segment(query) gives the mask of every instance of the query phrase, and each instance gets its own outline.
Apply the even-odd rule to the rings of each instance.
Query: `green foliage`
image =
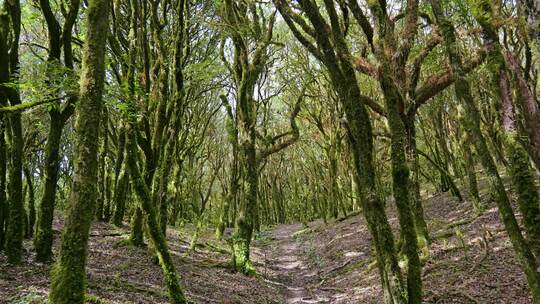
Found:
[[[492,26],[492,22],[493,14],[491,2],[488,0],[469,0],[471,11],[472,14],[479,23],[484,26],[491,28]]]
[[[87,294],[85,297],[85,303],[88,304],[112,304],[112,302],[102,299],[102,298],[95,295],[93,295]]]
[[[46,297],[38,293],[34,292],[26,292],[22,294],[11,299],[9,303],[12,304],[45,304],[49,303]]]
[[[59,94],[69,96],[78,94],[78,80],[79,82],[78,74],[73,72],[60,63],[53,61],[40,61],[35,58],[23,58],[26,64],[22,65],[21,70],[21,78],[17,84],[26,103],[27,102],[40,100],[49,96],[58,96]]]

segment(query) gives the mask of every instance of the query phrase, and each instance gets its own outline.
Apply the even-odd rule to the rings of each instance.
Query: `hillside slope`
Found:
[[[424,298],[425,303],[531,303],[525,279],[514,257],[510,242],[499,220],[498,212],[493,203],[488,203],[486,210],[480,217],[475,216],[469,203],[459,203],[446,193],[431,197],[424,202],[428,221],[433,238],[429,255],[423,268]],[[373,264],[369,234],[363,216],[355,216],[326,226],[320,221],[309,223],[309,228],[305,229],[300,225],[283,225],[270,232],[266,241],[260,242],[261,250],[257,251],[258,259],[261,263],[259,270],[264,273],[273,281],[287,284],[282,292],[288,299],[286,303],[383,303],[377,268]],[[396,213],[390,208],[389,219],[396,232],[398,226]]]
[[[169,244],[189,299],[195,303],[336,303],[381,303],[382,298],[377,269],[373,264],[369,234],[362,215],[358,215],[326,224],[321,221],[310,222],[307,229],[300,224],[282,225],[261,232],[254,242],[253,255],[259,277],[247,277],[233,272],[225,266],[229,260],[226,242],[214,240],[211,229],[203,234],[195,251],[187,254],[192,227],[187,225],[180,234],[177,229],[169,229]],[[483,215],[476,218],[469,203],[459,203],[447,194],[440,194],[425,200],[426,216],[434,239],[423,272],[425,303],[531,303],[524,276],[516,263],[509,240],[501,225],[496,208],[489,202]],[[162,285],[161,272],[147,249],[118,245],[128,234],[128,227],[119,229],[105,223],[97,223],[92,226],[88,270],[89,303],[167,303],[166,292]],[[22,266],[8,266],[4,255],[0,255],[0,303],[42,303],[47,294],[49,265],[35,263],[29,250],[31,244],[28,240],[25,244],[28,252]],[[398,225],[395,213],[391,207],[388,211],[391,224],[396,230]],[[58,219],[55,223],[57,244],[62,222]]]

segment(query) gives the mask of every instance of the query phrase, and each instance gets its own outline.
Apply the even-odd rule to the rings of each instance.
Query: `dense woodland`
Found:
[[[0,6],[0,303],[381,303],[540,303],[540,102],[540,3],[532,0],[2,0]],[[151,275],[127,286],[127,271],[134,268],[120,252],[136,258]],[[466,291],[464,279],[481,287],[481,269],[495,282],[511,278],[507,285]],[[460,280],[429,275],[437,268],[451,269],[444,259],[461,275]],[[352,280],[339,287],[325,287],[330,277]],[[232,283],[249,285],[241,293],[227,288]],[[158,276],[151,292],[139,286]],[[436,292],[440,280],[449,284],[444,293]],[[344,263],[324,268],[326,258]],[[195,280],[204,271],[212,281]],[[317,272],[318,279],[308,278],[307,269]],[[363,242],[341,252],[348,242]],[[115,271],[118,264],[125,265],[122,273]],[[372,284],[362,283],[370,275]]]

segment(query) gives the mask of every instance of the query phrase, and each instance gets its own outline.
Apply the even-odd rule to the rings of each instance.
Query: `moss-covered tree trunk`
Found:
[[[407,258],[408,271],[407,272],[407,294],[409,303],[420,303],[422,299],[421,267],[418,252],[418,242],[413,215],[410,208],[411,198],[409,178],[409,170],[405,153],[405,128],[399,112],[399,96],[392,84],[388,74],[383,74],[381,82],[386,102],[387,116],[391,132],[391,158],[392,168],[393,190],[403,240],[402,249]]]
[[[393,234],[384,209],[384,203],[378,195],[372,151],[373,151],[372,134],[367,111],[363,105],[359,106],[357,100],[360,99],[358,90],[354,88],[356,81],[351,79],[348,83],[351,89],[342,88],[338,91],[353,92],[347,99],[341,99],[347,116],[349,131],[349,139],[354,158],[356,177],[358,181],[361,202],[376,251],[377,263],[383,288],[385,303],[406,303],[406,293],[401,273],[397,261],[397,257]]]
[[[122,226],[125,210],[125,202],[127,194],[127,190],[128,180],[126,173],[126,166],[124,161],[125,155],[125,144],[126,140],[125,133],[125,127],[121,126],[118,131],[117,148],[116,155],[115,172],[113,182],[113,186],[114,192],[112,200],[112,204],[115,206],[111,206],[113,214],[112,217],[112,221],[115,226]]]
[[[135,210],[131,216],[130,225],[130,232],[129,241],[131,245],[138,247],[144,246],[144,234],[143,225],[144,221],[143,217],[143,213],[139,205],[136,203]],[[130,180],[132,178],[130,175]],[[132,188],[134,187],[129,187]]]
[[[7,181],[6,177],[7,171],[7,144],[6,140],[7,124],[7,118],[4,114],[0,114],[0,250],[4,250],[5,241],[5,237],[8,215],[8,205],[6,189],[6,185]],[[9,60],[8,51],[9,19],[4,8],[0,8],[0,83],[9,82]],[[4,89],[0,86],[0,106],[8,106],[8,97]]]
[[[129,177],[127,172],[127,168],[123,165],[116,183],[115,189],[113,197],[113,201],[115,205],[114,208],[112,221],[115,226],[120,227],[123,225],[123,220],[125,212],[125,204],[128,193],[128,183]]]
[[[241,272],[248,274],[254,271],[250,261],[250,246],[254,224],[257,200],[258,178],[258,165],[256,157],[255,142],[256,138],[255,129],[255,122],[250,113],[254,113],[253,104],[250,99],[243,104],[248,107],[243,114],[242,112],[239,117],[239,143],[240,149],[239,166],[241,169],[241,185],[245,193],[244,199],[240,203],[239,212],[235,221],[235,227],[233,239],[233,261],[236,269]]]
[[[431,4],[436,20],[442,31],[448,57],[456,79],[455,86],[455,92],[458,99],[464,104],[466,112],[467,130],[473,136],[474,144],[479,156],[481,162],[486,172],[491,192],[497,204],[501,218],[512,244],[518,261],[526,276],[533,298],[535,302],[540,302],[540,275],[537,270],[537,265],[528,245],[522,235],[518,224],[512,209],[509,198],[499,174],[495,163],[491,155],[480,127],[480,114],[472,97],[470,86],[466,79],[462,67],[462,61],[458,51],[454,28],[453,26],[444,15],[440,4],[438,0],[431,0]]]
[[[494,89],[501,105],[501,124],[505,133],[502,140],[505,149],[505,153],[508,157],[508,171],[511,178],[518,197],[518,205],[523,216],[523,222],[527,235],[528,243],[538,259],[540,259],[540,201],[536,184],[534,170],[530,165],[529,155],[521,143],[517,129],[511,90],[509,75],[502,52],[502,47],[498,40],[497,32],[491,24],[484,20],[480,19],[480,23],[483,27],[485,43],[488,50],[488,59],[489,64],[488,68],[491,73]],[[517,79],[517,85],[519,88],[519,79]],[[492,11],[486,11],[487,15]]]
[[[165,237],[160,228],[157,218],[157,213],[153,204],[151,196],[143,177],[138,168],[136,155],[139,151],[135,139],[135,131],[129,125],[127,135],[128,135],[127,146],[127,163],[129,170],[129,175],[135,192],[140,203],[142,209],[146,215],[146,221],[149,235],[158,258],[163,274],[165,283],[168,289],[170,301],[175,304],[187,303],[182,289],[179,284],[178,277],[174,264],[170,255]]]
[[[87,32],[82,64],[79,96],[78,111],[75,127],[77,137],[74,149],[76,158],[74,162],[74,173],[71,197],[71,205],[67,211],[60,247],[59,257],[53,268],[51,276],[51,288],[49,296],[50,302],[56,304],[66,303],[75,304],[84,303],[84,296],[86,285],[86,273],[85,269],[90,225],[93,217],[97,196],[98,136],[105,71],[105,47],[108,28],[109,0],[90,0],[87,12]]]
[[[59,102],[54,102],[49,109],[49,116],[50,120],[46,146],[45,147],[45,162],[43,186],[43,191],[37,214],[36,233],[34,237],[34,249],[36,253],[36,259],[42,262],[46,262],[52,260],[52,249],[53,235],[52,228],[57,186],[58,174],[60,163],[60,158],[59,151],[63,127],[74,111],[73,103],[76,103],[76,97],[71,96],[62,109]],[[39,4],[46,22],[48,35],[48,58],[47,83],[55,83],[59,79],[54,79],[53,72],[55,67],[61,64],[61,53],[63,48],[64,54],[64,67],[73,71],[73,61],[71,41],[72,39],[72,29],[77,19],[79,8],[79,0],[70,0],[67,15],[65,15],[64,24],[62,29],[50,5],[49,1],[40,1]]]
[[[107,188],[106,186],[108,178],[107,169],[108,138],[108,113],[106,109],[102,109],[101,119],[102,119],[100,131],[100,137],[102,140],[99,150],[98,177],[98,187],[99,195],[96,208],[95,215],[96,220],[101,221],[105,221],[105,205],[108,204],[107,199]]]
[[[24,233],[24,216],[25,218],[22,177],[23,137],[21,119],[20,114],[12,114],[9,119],[11,131],[11,143],[10,147],[11,161],[8,165],[8,178],[9,208],[9,217],[6,235],[5,250],[9,262],[15,264],[21,263],[22,255],[22,241]],[[13,97],[19,92],[13,92],[11,96],[17,101],[18,97]],[[11,102],[12,106],[21,102]]]
[[[226,128],[228,141],[232,148],[232,158],[230,168],[231,170],[228,188],[228,192],[223,203],[218,225],[216,229],[216,235],[219,239],[222,237],[225,229],[230,223],[229,216],[230,208],[236,206],[238,201],[238,192],[239,188],[238,181],[239,183],[238,168],[239,165],[238,160],[239,153],[238,142],[238,130],[237,121],[233,112],[232,108],[225,95],[221,95],[220,98],[224,107],[225,107],[227,115]]]
[[[250,261],[250,246],[253,230],[258,227],[258,193],[259,165],[262,159],[285,148],[294,142],[298,137],[298,129],[293,122],[300,108],[296,107],[291,118],[292,132],[292,138],[285,140],[267,149],[258,151],[256,146],[257,106],[253,95],[259,78],[269,59],[269,46],[273,37],[273,28],[275,21],[275,12],[264,18],[257,17],[259,8],[255,5],[240,4],[230,0],[225,0],[221,5],[221,17],[228,26],[234,49],[234,67],[231,71],[236,87],[236,105],[237,117],[236,126],[238,133],[238,158],[239,188],[243,195],[243,199],[239,201],[238,215],[236,216],[235,227],[232,243],[233,250],[232,255],[234,265],[237,270],[244,273],[253,273],[253,268]],[[250,37],[240,29],[244,26],[249,26],[258,30],[259,34]],[[225,104],[226,99],[222,98]]]
[[[409,183],[411,186],[411,192],[410,197],[411,201],[410,206],[412,212],[417,234],[424,244],[419,244],[419,246],[426,245],[430,241],[428,228],[425,220],[423,207],[421,199],[420,190],[419,170],[420,170],[418,159],[419,158],[417,150],[416,137],[416,129],[414,117],[406,120],[405,128],[406,130],[406,152],[408,164],[411,172],[411,175],[409,179]]]
[[[167,189],[171,172],[171,162],[173,161],[174,149],[177,146],[173,140],[169,140],[166,145],[164,151],[159,169],[156,175],[158,185],[156,189],[156,192],[153,196],[154,204],[159,207],[159,225],[161,230],[164,235],[166,235],[166,232],[168,219],[169,203],[168,205]],[[170,137],[174,138],[179,134],[174,131],[175,135]]]
[[[337,178],[337,153],[335,143],[331,142],[330,146],[326,150],[326,154],[328,159],[328,163],[329,171],[328,181],[330,192],[330,198],[331,202],[329,211],[333,218],[337,219],[339,214],[339,209],[338,209],[341,199],[339,195],[338,183]]]
[[[463,145],[462,145],[464,161],[465,161],[465,169],[469,186],[469,196],[472,200],[472,204],[475,211],[478,215],[482,211],[483,207],[480,199],[477,181],[475,161],[471,149],[472,143],[470,134],[464,134]]]
[[[525,78],[524,78],[522,70],[513,54],[507,51],[505,58],[509,69],[514,77],[516,86],[517,96],[517,100],[523,110],[523,116],[525,120],[526,130],[526,134],[528,135],[530,150],[530,155],[536,166],[536,169],[540,171],[540,106],[534,92],[531,90]],[[540,81],[537,80],[537,90],[540,90]],[[538,41],[534,41],[535,45],[539,45]]]
[[[5,117],[2,115],[0,115],[0,251],[4,250],[5,234],[5,227],[7,222],[8,212],[8,204],[6,190],[6,153],[5,130]],[[0,99],[4,98],[0,93]],[[4,105],[3,100],[0,104]],[[2,55],[0,52],[0,58]],[[2,63],[0,60],[0,66]]]
[[[406,129],[403,110],[406,103],[400,89],[400,84],[396,74],[403,69],[402,64],[396,61],[387,54],[388,50],[395,47],[395,41],[393,37],[393,27],[387,20],[386,8],[376,1],[372,1],[368,4],[377,24],[374,32],[377,38],[374,47],[374,53],[379,62],[378,78],[385,102],[388,122],[391,134],[391,151],[392,183],[393,194],[398,213],[399,222],[401,230],[401,237],[403,241],[401,249],[407,260],[407,293],[408,303],[421,303],[422,297],[421,265],[419,257],[418,242],[414,218],[411,208],[411,203],[416,196],[414,188],[411,197],[409,176],[410,172],[406,155]],[[416,26],[411,29],[416,31]]]
[[[37,214],[36,233],[33,241],[37,260],[43,262],[50,261],[52,257],[53,229],[52,228],[56,195],[59,166],[60,157],[59,154],[59,149],[63,126],[60,113],[57,109],[53,109],[49,112],[50,116],[50,125],[45,150],[44,181],[43,192]]]
[[[148,185],[148,178],[142,175],[138,164],[139,147],[137,142],[136,121],[137,110],[135,105],[137,96],[135,94],[135,85],[136,59],[135,54],[130,54],[130,59],[127,77],[127,84],[129,97],[127,109],[128,123],[126,131],[126,164],[128,169],[132,187],[136,195],[139,202],[139,206],[135,213],[134,219],[142,221],[142,212],[144,212],[149,236],[153,246],[163,273],[165,283],[169,292],[170,303],[179,304],[187,303],[184,293],[179,283],[178,276],[173,261],[169,252],[166,239],[160,228],[157,214]],[[136,31],[137,33],[139,22],[139,11],[138,0],[131,0],[130,32],[129,33],[131,50],[136,50],[137,46]]]
[[[517,139],[516,131],[505,135],[509,138],[505,138],[507,153],[509,160],[509,172],[518,197],[518,205],[523,217],[523,222],[527,236],[527,240],[537,259],[540,260],[540,201],[535,179],[535,174],[529,160],[529,155]]]
[[[12,113],[7,116],[8,139],[10,148],[8,154],[9,158],[7,163],[8,173],[9,214],[5,238],[5,252],[10,263],[16,264],[20,262],[22,257],[22,242],[24,231],[24,208],[22,175],[23,167],[23,136],[21,118],[21,113]],[[6,1],[0,11],[0,30],[4,36],[1,48],[9,48],[8,56],[9,64],[1,67],[0,84],[9,81],[17,82],[19,73],[19,54],[18,54],[21,23],[21,10],[19,1]],[[0,89],[9,101],[11,106],[15,106],[21,103],[20,95],[17,87],[10,87],[2,86]]]
[[[27,203],[28,217],[25,235],[26,238],[30,238],[33,235],[36,217],[35,201],[34,197],[35,195],[34,190],[33,177],[28,165],[24,165],[24,171],[25,179],[28,191],[28,198]]]

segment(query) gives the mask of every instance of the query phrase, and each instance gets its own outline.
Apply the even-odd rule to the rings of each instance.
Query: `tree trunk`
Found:
[[[22,246],[24,223],[24,210],[22,176],[23,166],[23,136],[21,118],[21,113],[13,113],[8,116],[8,139],[10,143],[10,149],[8,155],[12,156],[8,162],[8,172],[9,214],[5,239],[5,252],[10,263],[17,264],[21,261],[23,248]],[[2,11],[0,30],[0,45],[0,49],[7,48],[4,50],[0,50],[0,55],[3,56],[7,53],[9,54],[9,65],[1,66],[0,84],[11,80],[18,81],[19,67],[19,56],[18,52],[21,21],[21,10],[19,0],[14,1],[5,2]],[[0,93],[8,98],[11,106],[15,106],[21,103],[20,95],[17,87],[8,88],[3,86]],[[8,37],[13,38],[8,43]],[[7,50],[9,44],[9,53]]]
[[[465,139],[463,141],[463,145],[462,145],[465,163],[465,168],[467,175],[469,186],[469,195],[472,199],[472,204],[474,209],[477,214],[481,213],[484,207],[483,207],[480,199],[477,181],[474,158],[470,147],[473,145],[470,134],[464,134]]]
[[[129,170],[129,175],[132,182],[132,185],[140,203],[140,209],[138,208],[136,214],[141,208],[146,215],[146,221],[149,235],[153,245],[163,272],[164,280],[169,292],[169,296],[171,303],[178,304],[183,303],[187,303],[183,291],[179,285],[177,273],[168,249],[166,239],[159,226],[157,219],[157,214],[152,203],[152,198],[143,177],[140,173],[137,164],[137,160],[136,156],[138,152],[138,148],[135,139],[135,133],[132,126],[128,126],[127,155],[127,163]]]
[[[494,85],[500,99],[502,111],[502,116],[501,123],[505,133],[503,138],[503,142],[509,159],[508,164],[508,170],[518,197],[518,205],[523,216],[523,222],[527,235],[528,242],[536,256],[540,260],[540,202],[533,169],[530,165],[529,155],[520,142],[515,120],[514,109],[512,102],[512,95],[510,89],[510,84],[500,44],[498,42],[498,37],[488,37],[485,42],[489,46],[490,70],[492,74]],[[486,36],[488,36],[489,32],[487,31]]]
[[[372,155],[373,151],[372,132],[370,121],[364,105],[357,103],[360,99],[356,81],[351,79],[348,83],[342,82],[337,86],[336,92],[342,95],[340,99],[343,105],[348,121],[348,133],[354,160],[356,177],[358,182],[362,207],[375,246],[378,266],[384,293],[385,303],[406,303],[406,293],[398,264],[393,235],[384,208],[384,203],[378,196],[376,185],[375,169]],[[350,91],[350,95],[343,94]]]
[[[7,161],[6,156],[5,128],[5,117],[2,115],[0,115],[0,252],[4,249],[6,227],[8,215],[8,204],[6,192],[6,165]],[[0,102],[4,105],[4,102]],[[0,57],[2,57],[1,53]],[[0,65],[2,64],[0,61]],[[2,98],[1,94],[0,98]]]
[[[411,205],[410,205],[413,216],[417,234],[423,239],[423,243],[427,244],[430,241],[428,228],[424,216],[424,212],[420,194],[419,168],[418,159],[418,155],[416,143],[416,128],[414,119],[409,119],[405,125],[406,129],[406,151],[408,163],[412,174],[409,179],[409,183],[413,192],[410,196],[411,201]]]
[[[156,178],[158,182],[157,193],[154,194],[155,203],[154,204],[159,207],[159,222],[160,228],[163,234],[166,235],[166,232],[169,206],[167,196],[167,189],[171,172],[171,163],[173,158],[174,150],[176,146],[175,142],[171,139],[169,139],[165,147],[161,162]],[[172,132],[175,134],[171,137],[174,138],[178,135],[176,132]]]
[[[125,126],[120,126],[118,133],[118,140],[116,156],[115,170],[113,183],[114,187],[114,191],[112,203],[110,204],[114,203],[114,209],[112,205],[111,207],[113,210],[113,224],[118,227],[122,226],[125,210],[125,204],[129,179],[127,175],[127,170],[126,165],[124,161],[125,153],[125,144],[126,140],[125,131]]]
[[[86,273],[85,269],[90,225],[93,217],[97,197],[98,135],[102,102],[102,96],[105,72],[105,48],[108,24],[109,0],[90,0],[87,12],[88,20],[86,40],[83,55],[81,74],[77,121],[75,125],[77,138],[74,150],[76,157],[74,164],[74,174],[71,198],[71,205],[68,209],[60,247],[59,259],[54,266],[51,277],[51,290],[49,296],[50,302],[56,304],[81,304],[85,302],[84,296],[86,285]]]
[[[165,283],[169,292],[169,298],[172,304],[187,304],[184,293],[179,284],[177,273],[168,249],[166,237],[160,229],[156,211],[149,188],[149,182],[152,181],[152,173],[147,170],[142,175],[137,163],[139,151],[137,142],[136,121],[136,112],[135,77],[136,59],[135,54],[130,54],[130,63],[127,75],[127,85],[129,90],[130,98],[127,100],[128,116],[128,124],[126,132],[126,164],[128,169],[132,187],[139,201],[139,206],[136,211],[133,218],[134,225],[132,231],[132,236],[136,236],[132,240],[142,241],[142,230],[138,236],[140,224],[142,221],[142,213],[144,210],[148,233],[156,254],[163,273]],[[138,26],[138,15],[139,9],[137,0],[131,0],[130,33],[129,31],[131,49],[135,51],[137,41],[135,37]],[[147,159],[146,165],[146,169],[151,168],[151,159]]]
[[[254,121],[249,116],[239,121],[239,131],[240,153],[239,161],[242,179],[241,184],[245,192],[245,196],[240,204],[239,213],[236,219],[233,240],[233,261],[236,269],[241,272],[247,274],[253,273],[254,269],[250,261],[250,245],[254,226],[255,214],[257,210],[258,170],[258,164],[256,159],[255,140],[256,139]],[[253,110],[250,105],[246,112],[241,114],[245,116],[250,114]]]
[[[135,208],[135,211],[132,216],[130,225],[131,227],[129,240],[131,245],[138,247],[144,246],[144,239],[143,222],[144,220],[142,211],[138,203]],[[130,181],[132,178],[130,175]]]
[[[11,157],[11,161],[8,166],[9,180],[8,186],[9,190],[9,217],[6,238],[5,250],[9,263],[17,264],[21,262],[23,249],[22,244],[24,229],[24,210],[23,187],[22,183],[23,145],[21,118],[20,114],[11,114],[10,118],[11,136],[11,147],[10,151]],[[14,92],[10,95],[14,96],[17,95],[14,99],[18,99],[18,92]],[[11,102],[13,105],[18,103]]]
[[[36,217],[36,213],[34,199],[34,186],[32,181],[33,177],[31,172],[27,164],[24,168],[24,173],[28,191],[28,204],[27,202],[28,210],[28,216],[27,227],[25,237],[29,238],[33,235]]]
[[[530,90],[528,85],[522,74],[520,67],[512,54],[507,53],[505,57],[509,67],[516,79],[517,89],[517,99],[522,108],[528,135],[531,148],[531,156],[536,166],[536,169],[540,171],[540,107],[538,101]]]
[[[126,198],[128,190],[128,182],[129,178],[128,176],[127,169],[124,165],[120,172],[116,185],[114,194],[113,199],[115,206],[113,216],[113,224],[118,227],[120,227],[123,225],[123,221],[125,210],[125,206]]]
[[[390,76],[390,67],[388,63],[383,63],[383,67],[381,70],[381,85],[386,103],[387,117],[391,132],[391,156],[394,199],[396,204],[403,242],[402,249],[407,258],[408,265],[407,280],[407,294],[409,303],[421,303],[422,296],[421,266],[418,253],[418,243],[413,214],[411,211],[410,204],[413,200],[409,191],[409,170],[405,153],[405,127],[399,111],[400,99],[400,95]]]
[[[491,192],[498,206],[501,218],[507,231],[517,257],[517,259],[525,273],[533,298],[535,302],[540,302],[540,275],[537,270],[537,266],[534,257],[521,233],[520,229],[514,214],[507,194],[503,183],[500,177],[495,163],[490,153],[485,139],[481,132],[480,123],[480,114],[472,97],[470,88],[462,68],[462,61],[460,56],[457,52],[456,39],[453,25],[444,16],[438,0],[431,0],[434,15],[442,31],[447,53],[453,72],[456,77],[455,88],[455,92],[458,99],[464,104],[466,112],[467,130],[473,137],[473,141],[481,162],[486,172]]]
[[[51,261],[52,257],[53,230],[52,228],[56,195],[58,175],[60,157],[59,156],[59,149],[63,126],[60,113],[55,108],[49,112],[50,116],[50,124],[45,151],[44,189],[37,215],[36,232],[34,239],[34,249],[36,253],[36,260],[43,262]]]

